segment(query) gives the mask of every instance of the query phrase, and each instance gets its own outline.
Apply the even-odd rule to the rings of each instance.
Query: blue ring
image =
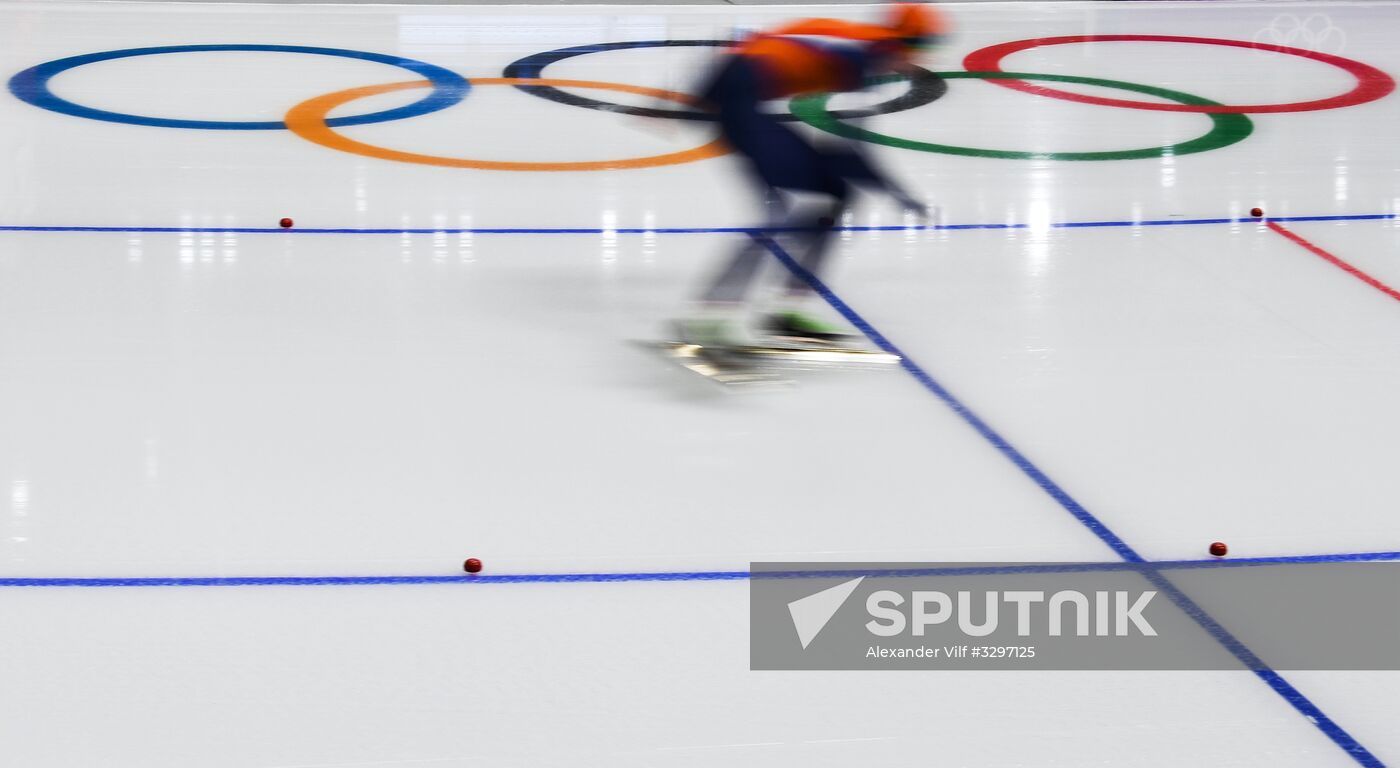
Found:
[[[423,62],[389,55],[343,49],[297,46],[242,44],[215,44],[135,48],[92,53],[50,61],[19,72],[9,80],[9,89],[17,98],[43,109],[79,117],[110,122],[159,127],[223,130],[273,130],[286,128],[284,121],[207,121],[159,118],[106,111],[80,105],[58,97],[48,87],[52,77],[75,67],[107,60],[156,54],[217,51],[267,51],[324,55],[358,59],[400,67],[423,77],[434,85],[432,92],[423,99],[402,107],[363,115],[332,118],[326,122],[332,126],[360,125],[413,117],[444,109],[462,100],[470,87],[467,79],[447,69]]]

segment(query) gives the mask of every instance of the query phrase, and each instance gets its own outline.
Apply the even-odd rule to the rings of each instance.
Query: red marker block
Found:
[[[1226,544],[1222,542],[1215,542],[1209,545],[1209,552],[1212,556],[1219,557],[1224,557],[1228,551]]]
[[[284,217],[280,219],[279,224],[282,228],[291,228],[294,223],[292,219]]]
[[[474,574],[480,572],[483,566],[481,560],[474,558],[469,558],[464,563],[463,567],[465,572]]]

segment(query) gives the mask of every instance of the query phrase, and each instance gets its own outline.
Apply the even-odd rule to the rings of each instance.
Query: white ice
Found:
[[[611,231],[751,226],[760,216],[732,158],[609,172],[503,172],[415,165],[338,152],[282,131],[202,131],[107,123],[42,110],[0,93],[0,227],[120,227],[122,232],[0,230],[0,578],[454,574],[473,555],[493,573],[737,570],[756,560],[1114,560],[1117,555],[906,372],[807,374],[790,393],[728,397],[639,352],[743,234]],[[1243,673],[750,673],[746,583],[696,583],[170,588],[0,588],[0,765],[65,766],[1012,766],[1349,765],[1353,759],[1254,675]],[[1400,214],[1400,95],[1339,110],[1253,115],[1254,135],[1227,148],[1176,157],[1100,162],[989,159],[880,148],[875,154],[933,206],[940,224],[1029,224],[1023,229],[852,232],[840,238],[829,281],[838,294],[1146,558],[1196,559],[1217,539],[1241,557],[1399,550],[1400,302],[1247,217],[1253,205],[1280,217]],[[533,52],[618,40],[721,38],[806,13],[871,17],[873,8],[261,6],[40,2],[0,3],[0,76],[78,53],[147,46],[242,43],[337,47],[410,57],[480,79]],[[1174,34],[1314,46],[1400,74],[1396,3],[999,3],[947,6],[957,26],[939,67],[994,42],[1067,34]],[[228,52],[134,57],[79,67],[53,79],[58,95],[99,109],[196,120],[280,120],[292,105],[331,91],[412,78],[380,63],[306,55]],[[459,106],[419,118],[343,129],[356,140],[423,154],[524,161],[600,160],[674,152],[708,141],[707,129],[563,106],[502,86],[477,86]],[[1210,128],[1205,116],[1076,104],[955,79],[945,99],[872,125],[920,141],[1048,152],[1116,150],[1183,142]],[[1318,61],[1223,47],[1114,42],[1017,53],[1008,69],[1094,76],[1170,88],[1230,104],[1308,100],[1347,90],[1349,77]],[[1400,694],[1395,673],[1304,672],[1284,676],[1380,760],[1400,762]],[[714,54],[699,48],[598,53],[553,65],[547,75],[691,90]],[[1400,286],[1400,229],[1393,220],[1288,223],[1286,227],[1390,286]],[[310,233],[305,229],[484,229],[596,229],[590,233]],[[1060,229],[1058,222],[1222,219],[1237,223]],[[868,198],[849,224],[901,225],[897,209]],[[394,107],[422,96],[418,90],[355,102],[336,114]]]

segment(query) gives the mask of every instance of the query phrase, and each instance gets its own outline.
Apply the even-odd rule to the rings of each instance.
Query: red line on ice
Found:
[[[1400,301],[1400,292],[1351,264],[1305,239],[1277,222],[1267,221],[1266,226],[1275,232],[1378,290],[1384,293],[1393,299]]]

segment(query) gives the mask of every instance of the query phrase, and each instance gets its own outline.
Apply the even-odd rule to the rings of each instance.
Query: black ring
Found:
[[[722,40],[655,40],[651,41],[630,41],[577,46],[533,54],[513,62],[504,69],[503,78],[540,78],[546,66],[566,58],[605,51],[655,47],[731,47],[734,41]],[[947,82],[935,73],[915,66],[909,76],[910,88],[905,94],[863,109],[833,111],[833,115],[846,120],[904,111],[926,105],[943,96],[947,90]],[[713,114],[694,110],[668,109],[624,105],[584,97],[552,86],[536,85],[516,85],[520,90],[558,103],[635,116],[708,121],[716,119]],[[787,113],[774,116],[783,121],[798,121],[798,116]]]

